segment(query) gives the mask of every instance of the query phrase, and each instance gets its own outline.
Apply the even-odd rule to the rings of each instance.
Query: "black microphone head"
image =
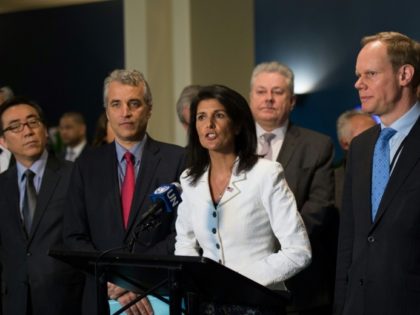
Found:
[[[172,182],[174,183],[170,183],[175,186],[178,191],[179,194],[182,194],[183,190],[181,184],[177,182]]]
[[[166,212],[172,212],[177,205],[182,201],[180,195],[182,191],[182,188],[180,184],[176,182],[173,183],[162,185],[158,187],[150,197],[151,201],[155,203],[159,201],[164,202],[164,207]]]

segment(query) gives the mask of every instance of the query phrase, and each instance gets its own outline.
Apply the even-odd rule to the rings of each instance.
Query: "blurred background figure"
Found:
[[[88,147],[87,143],[86,132],[86,125],[84,117],[81,113],[77,112],[66,112],[61,116],[59,124],[59,131],[60,137],[64,146],[64,149],[60,156],[66,160],[74,162],[81,154],[83,154]]]
[[[256,153],[257,141],[253,117],[247,102],[240,94],[224,86],[212,85],[201,89],[191,106],[191,123],[188,135],[188,169],[181,174],[182,196],[183,202],[179,205],[176,226],[176,255],[199,256],[201,246],[203,256],[218,262],[271,289],[286,290],[284,281],[300,271],[310,262],[311,252],[308,236],[302,219],[297,210],[295,199],[286,182],[283,168],[279,163],[261,158]],[[206,308],[205,314],[265,314],[262,310],[238,306],[224,305],[213,305],[216,310],[209,313]]]
[[[337,120],[337,137],[340,145],[343,151],[343,158],[334,170],[335,182],[335,200],[336,206],[339,210],[341,206],[341,201],[344,179],[347,154],[352,139],[364,131],[376,125],[376,122],[371,115],[360,110],[354,109],[342,113]]]
[[[14,158],[9,150],[8,150],[0,144],[0,173],[5,172],[3,171],[7,170],[10,165],[14,164]],[[6,101],[12,98],[14,94],[11,88],[7,86],[4,86],[0,88],[0,106]]]
[[[192,101],[197,95],[200,89],[200,85],[189,85],[184,88],[181,93],[176,104],[177,113],[179,120],[186,131],[188,130],[188,128],[190,121],[190,108]]]
[[[108,121],[106,114],[104,110],[100,115],[96,123],[95,131],[93,139],[92,144],[93,147],[97,147],[113,142],[115,138],[115,135]]]
[[[6,101],[12,98],[13,98],[14,94],[11,88],[7,86],[2,86],[4,87],[0,87],[0,105],[2,104]]]

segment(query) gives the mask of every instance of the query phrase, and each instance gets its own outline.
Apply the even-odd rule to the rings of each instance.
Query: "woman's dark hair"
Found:
[[[251,111],[247,102],[239,93],[223,85],[209,85],[201,88],[198,94],[193,100],[190,109],[191,118],[188,139],[189,139],[187,148],[188,158],[187,166],[189,170],[187,174],[192,180],[193,185],[198,180],[205,171],[210,162],[209,151],[201,146],[196,128],[196,123],[197,109],[200,102],[204,100],[214,99],[224,106],[227,114],[231,120],[233,125],[233,129],[240,131],[234,138],[235,153],[240,157],[237,172],[250,170],[255,164],[259,158],[256,153],[257,147],[257,140],[255,124]]]

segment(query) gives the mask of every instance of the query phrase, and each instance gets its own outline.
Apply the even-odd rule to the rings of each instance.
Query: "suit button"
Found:
[[[28,257],[32,255],[32,253],[28,252],[26,254]]]
[[[360,286],[363,286],[364,285],[364,281],[365,280],[361,279],[359,281]]]
[[[216,234],[216,228],[213,228],[212,231],[213,234]]]
[[[369,236],[367,239],[369,243],[371,243],[375,242],[375,240],[374,236]]]

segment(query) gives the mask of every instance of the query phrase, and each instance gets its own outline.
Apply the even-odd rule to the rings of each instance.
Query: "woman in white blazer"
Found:
[[[284,281],[292,276],[309,264],[311,257],[310,243],[302,220],[297,210],[294,197],[285,180],[282,165],[262,158],[255,154],[257,143],[254,120],[246,100],[238,93],[224,86],[212,85],[201,89],[191,106],[191,122],[189,132],[188,154],[189,158],[188,167],[181,176],[182,194],[183,202],[179,205],[176,226],[177,234],[175,248],[175,255],[198,256],[201,248],[203,256],[216,261],[269,288],[286,291]]]

